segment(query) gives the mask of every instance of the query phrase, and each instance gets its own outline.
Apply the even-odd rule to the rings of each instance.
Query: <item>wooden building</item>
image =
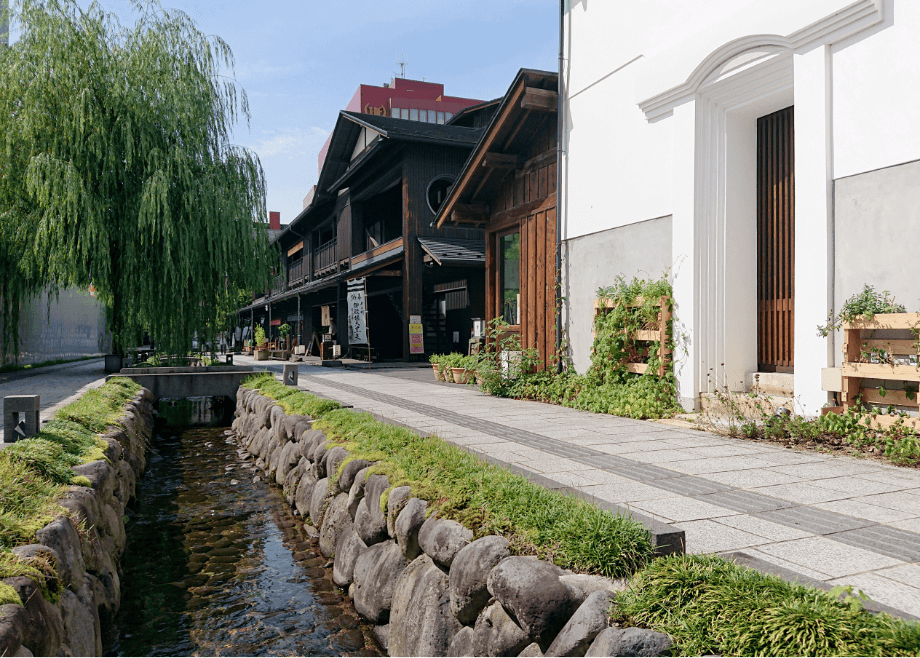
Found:
[[[537,348],[544,363],[548,363],[556,351],[557,224],[556,219],[557,99],[557,74],[532,70],[521,70],[498,107],[482,138],[464,167],[454,188],[439,212],[437,226],[442,229],[481,228],[485,230],[486,275],[485,280],[486,320],[502,317],[520,334],[523,347]]]
[[[285,264],[271,291],[241,310],[241,321],[273,326],[288,321],[299,344],[310,344],[314,331],[329,326],[344,355],[349,354],[347,292],[350,284],[363,280],[366,297],[368,341],[376,359],[422,359],[426,353],[466,350],[473,319],[484,316],[483,276],[485,261],[482,229],[471,226],[437,228],[435,215],[484,130],[471,124],[485,121],[478,114],[494,112],[495,103],[457,113],[458,123],[438,124],[344,111],[338,116],[313,199],[275,241]],[[414,315],[423,319],[424,353],[410,350],[409,324]],[[367,356],[366,348],[351,350],[353,356]]]

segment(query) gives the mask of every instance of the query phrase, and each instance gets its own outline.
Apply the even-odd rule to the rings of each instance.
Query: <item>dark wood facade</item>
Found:
[[[556,216],[557,154],[556,73],[521,71],[500,105],[495,117],[469,161],[439,216],[439,226],[484,226],[486,242],[486,319],[490,320],[503,315],[503,283],[501,241],[506,236],[519,236],[519,321],[511,330],[520,332],[522,347],[537,349],[544,364],[549,364],[556,351],[557,275],[557,220]]]
[[[410,355],[408,327],[411,316],[423,317],[426,353],[466,349],[472,318],[484,316],[484,296],[469,292],[468,287],[482,287],[484,260],[480,247],[480,263],[426,263],[418,238],[452,238],[482,245],[483,229],[469,226],[438,229],[434,224],[435,214],[429,207],[426,193],[433,180],[445,177],[456,178],[482,133],[482,129],[426,124],[398,119],[342,112],[336,127],[313,202],[275,240],[284,262],[283,277],[266,298],[261,298],[245,309],[253,316],[304,317],[298,339],[305,344],[318,324],[320,306],[334,306],[338,342],[348,351],[346,289],[348,279],[364,277],[366,281],[370,343],[379,358],[423,359],[424,355]],[[378,138],[361,151],[355,153],[362,129],[374,131]],[[445,296],[462,287],[465,295],[452,297],[452,306],[465,301],[465,311],[444,304]],[[459,333],[459,345],[451,340]]]
[[[757,119],[757,210],[758,370],[766,372],[792,372],[794,365],[794,224],[794,149],[793,106]]]

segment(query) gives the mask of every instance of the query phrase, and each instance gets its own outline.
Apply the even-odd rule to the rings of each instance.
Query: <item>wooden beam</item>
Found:
[[[558,92],[536,88],[526,88],[520,105],[524,109],[555,112],[558,107]]]
[[[450,219],[454,224],[464,224],[485,225],[488,220],[488,214],[473,214],[462,211],[462,210],[455,209],[451,212]]]
[[[398,277],[402,276],[402,270],[381,270],[369,273],[368,276]]]
[[[523,161],[520,155],[514,154],[492,153],[485,153],[480,166],[497,169],[517,169],[522,165]]]

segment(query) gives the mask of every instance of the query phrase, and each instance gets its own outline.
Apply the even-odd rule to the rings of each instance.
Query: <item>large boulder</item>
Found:
[[[560,580],[571,589],[578,593],[579,597],[583,601],[587,599],[589,595],[597,591],[603,591],[614,593],[626,591],[628,587],[628,579],[611,579],[606,577],[588,574],[576,574],[568,573],[560,577]]]
[[[449,568],[458,552],[471,543],[473,536],[472,532],[456,521],[438,519],[435,513],[428,518],[419,531],[418,537],[419,545],[423,551],[439,564]]]
[[[472,647],[472,643],[474,632],[473,627],[463,627],[453,638],[446,654],[449,657],[471,657],[475,656]]]
[[[286,442],[283,446],[280,454],[275,475],[276,483],[283,486],[288,473],[296,466],[301,457],[297,445],[292,442]]]
[[[610,625],[608,612],[614,597],[613,593],[604,591],[596,591],[589,595],[561,630],[547,650],[546,656],[584,656],[591,644],[599,633]]]
[[[347,493],[348,489],[338,489],[337,484],[339,473],[339,468],[349,456],[349,452],[344,447],[336,446],[327,452],[325,457],[326,465],[326,473],[330,480],[336,488],[336,492],[343,491]]]
[[[333,569],[333,581],[340,587],[347,588],[353,581],[354,567],[359,557],[368,547],[355,532],[353,523],[348,523],[343,529],[339,536],[335,549],[335,555]]]
[[[294,505],[302,517],[307,517],[310,513],[310,508],[312,495],[314,487],[317,481],[308,466],[298,484],[295,492],[294,501]]]
[[[394,487],[390,492],[387,503],[387,531],[390,538],[395,538],[395,523],[398,516],[408,501],[411,496],[411,487],[408,486]]]
[[[358,473],[367,467],[371,465],[370,461],[362,459],[354,459],[346,464],[338,478],[337,483],[337,487],[340,491],[348,493],[351,489]]]
[[[59,559],[57,568],[65,587],[76,589],[82,586],[85,568],[80,537],[71,519],[61,516],[56,519],[36,532],[36,538],[41,545],[47,546],[55,551]]]
[[[11,552],[22,562],[34,565],[50,564],[53,568],[53,574],[45,572],[45,585],[47,589],[52,591],[57,589],[59,585],[70,586],[70,573],[62,562],[57,552],[49,547],[39,544],[31,544],[13,548]]]
[[[354,519],[356,532],[368,546],[384,541],[387,537],[385,521],[382,516],[373,514],[369,508],[368,497],[366,496],[360,500],[357,506]]]
[[[312,454],[313,470],[314,476],[318,479],[322,479],[327,477],[326,465],[327,441],[324,441],[316,446]]]
[[[329,482],[326,477],[316,482],[311,493],[310,512],[310,517],[312,524],[316,527],[321,527],[328,497],[329,489]]]
[[[354,595],[354,604],[356,609],[362,616],[373,624],[386,624],[389,619],[395,585],[400,574],[408,564],[395,542],[387,541],[371,546],[361,554],[356,562],[353,575],[355,588]]]
[[[490,572],[487,582],[488,591],[508,610],[512,613],[522,629],[542,647],[548,646],[575,611],[581,601],[579,594],[559,579],[565,573],[556,566],[532,557],[513,556],[503,560]]]
[[[394,590],[390,618],[391,637],[389,651],[394,656],[440,656],[445,654],[450,646],[452,637],[461,629],[461,625],[451,613],[448,577],[427,555],[422,555],[412,562],[399,576]]]
[[[29,578],[20,576],[4,579],[3,583],[12,587],[17,593],[23,603],[25,614],[22,627],[22,645],[29,648],[35,655],[44,656],[54,656],[60,654],[64,630],[62,618],[59,608],[51,604],[43,597],[37,584]]]
[[[406,504],[398,516],[394,528],[397,542],[407,560],[413,560],[422,552],[418,540],[418,533],[425,521],[425,516],[427,508],[427,502],[417,498],[412,498]]]
[[[97,656],[102,655],[103,648],[102,643],[101,626],[92,586],[88,578],[84,578],[82,586],[74,592],[67,590],[63,592],[60,601],[64,631],[63,643],[69,650],[69,655],[76,656]]]
[[[350,525],[352,521],[347,510],[348,494],[340,493],[332,500],[323,516],[322,524],[320,528],[319,546],[321,553],[328,558],[334,554],[338,538],[343,531],[346,525]]]
[[[453,560],[450,569],[450,600],[452,613],[464,625],[473,624],[480,612],[488,602],[490,595],[487,588],[487,576],[499,562],[510,555],[507,539],[496,535],[491,535],[477,540],[462,548]]]
[[[672,640],[665,634],[646,629],[632,628],[621,629],[621,628],[612,627],[604,630],[599,633],[585,655],[601,657],[614,656],[644,657],[669,656],[671,651]]]
[[[0,605],[0,656],[16,656],[22,643],[23,629],[28,617],[24,607],[20,605],[11,603]]]
[[[516,656],[521,650],[532,642],[530,637],[509,615],[499,602],[494,602],[482,611],[477,619],[473,629],[472,646],[472,656]]]
[[[358,506],[365,494],[365,487],[368,468],[367,467],[360,470],[355,476],[349,490],[349,497],[348,508],[352,518],[355,518]]]

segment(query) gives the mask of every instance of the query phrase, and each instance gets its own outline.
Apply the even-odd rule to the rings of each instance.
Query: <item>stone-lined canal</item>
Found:
[[[164,430],[154,441],[147,472],[138,482],[136,510],[127,527],[128,543],[122,562],[122,604],[107,651],[112,655],[380,655],[369,628],[359,619],[350,602],[331,581],[331,568],[278,491],[262,480],[230,430],[211,429]]]

